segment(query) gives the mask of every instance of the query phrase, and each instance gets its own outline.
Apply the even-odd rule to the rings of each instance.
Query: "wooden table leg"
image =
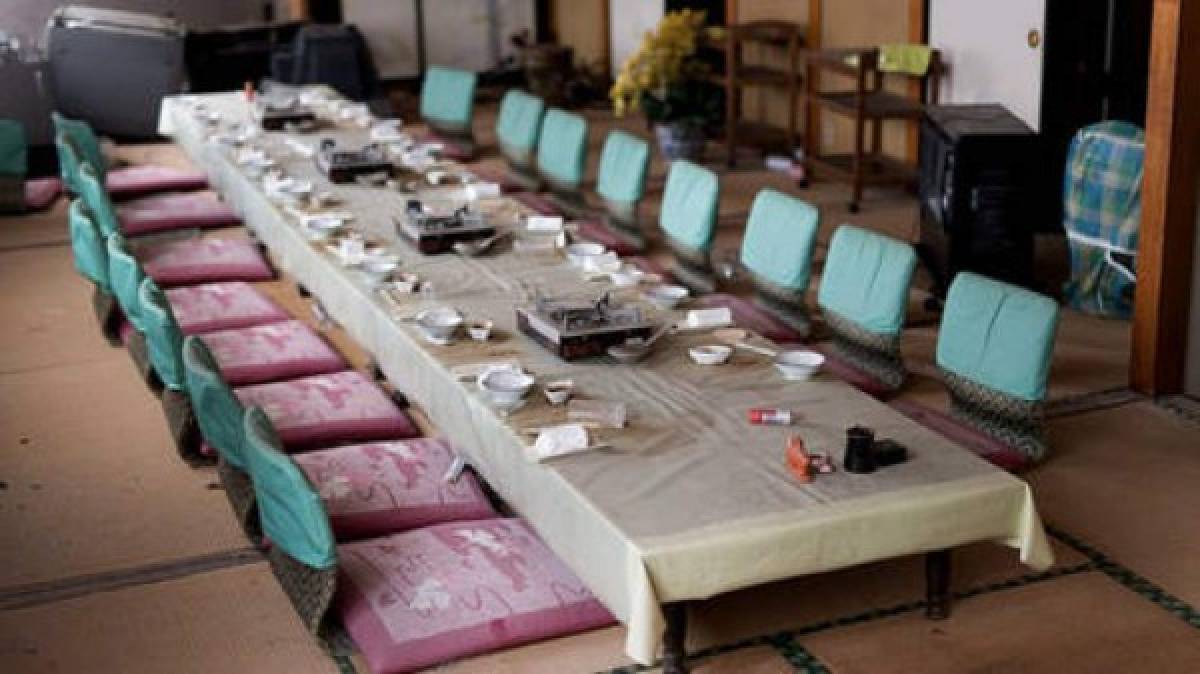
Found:
[[[687,605],[684,601],[664,604],[662,608],[666,622],[666,628],[664,636],[663,674],[686,674],[690,671],[686,663],[686,650],[685,646],[687,627]]]
[[[927,599],[926,618],[933,620],[943,620],[949,616],[951,601],[950,585],[951,575],[951,550],[940,550],[927,553],[926,558],[926,567]]]

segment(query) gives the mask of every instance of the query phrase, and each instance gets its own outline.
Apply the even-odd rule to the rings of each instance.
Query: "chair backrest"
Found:
[[[295,462],[281,451],[281,443],[267,415],[258,407],[247,409],[244,415],[245,452],[264,535],[290,557],[312,568],[329,569],[337,565],[336,546],[330,522],[319,495]]]
[[[1027,401],[1044,400],[1058,318],[1058,304],[1044,295],[968,272],[959,272],[949,290],[938,338],[936,362],[942,368],[994,390]]]
[[[608,134],[602,152],[599,165],[596,192],[606,200],[622,204],[636,205],[643,197],[650,156],[650,147],[646,141],[623,131],[615,130]]]
[[[676,160],[670,166],[660,213],[660,226],[671,239],[689,249],[700,252],[707,252],[711,246],[716,224],[719,201],[719,180],[714,172],[685,160]]]
[[[106,244],[104,236],[97,226],[82,199],[77,198],[72,201],[68,209],[68,222],[74,263],[77,270],[96,285],[101,290],[107,294],[112,294],[109,272],[109,263]]]
[[[78,180],[79,196],[83,199],[97,226],[106,237],[120,232],[118,216],[102,180],[91,165],[85,162],[81,164],[77,176]],[[66,150],[69,155],[71,150]]]
[[[108,165],[99,141],[91,127],[87,122],[71,119],[57,113],[52,113],[56,135],[66,136],[74,146],[80,161],[90,164],[94,169],[102,185],[107,174]]]
[[[124,237],[119,232],[108,236],[107,247],[109,266],[109,281],[113,294],[130,324],[139,332],[144,334],[145,326],[141,313],[140,287],[145,274],[140,264],[132,254]]]
[[[219,453],[226,462],[243,471],[248,471],[243,451],[244,439],[243,420],[244,408],[232,389],[225,380],[214,357],[200,337],[189,336],[184,339],[182,353],[186,389],[202,434],[207,444]]]
[[[427,69],[421,93],[420,108],[420,116],[427,122],[435,126],[468,132],[471,126],[477,75],[472,72],[441,66],[432,66]]]
[[[823,310],[831,312],[871,333],[888,336],[899,335],[904,325],[910,284],[917,260],[914,248],[907,243],[857,227],[842,225],[834,234],[825,263],[817,303]]]
[[[533,156],[538,140],[545,109],[542,99],[517,89],[510,89],[503,97],[496,125],[496,132],[498,143],[506,155],[518,161],[526,161]]]
[[[149,360],[154,370],[166,388],[176,391],[183,391],[186,387],[186,380],[182,358],[184,336],[174,316],[165,294],[154,280],[148,277],[142,280],[139,292],[141,316],[145,330]]]
[[[14,177],[23,179],[27,172],[27,144],[24,127],[19,121],[8,119],[0,119],[0,176]]]
[[[540,174],[556,186],[562,188],[577,188],[583,181],[586,165],[588,134],[588,123],[584,117],[556,108],[551,108],[544,114],[537,151],[537,167]]]
[[[771,189],[762,189],[753,202],[742,244],[741,263],[756,276],[778,287],[802,294],[809,285],[812,255],[819,223],[819,212],[813,205]]]

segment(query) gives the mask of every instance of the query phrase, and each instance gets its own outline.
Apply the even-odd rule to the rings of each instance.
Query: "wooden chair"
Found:
[[[765,149],[785,149],[790,157],[797,146],[798,104],[803,94],[804,77],[801,68],[801,55],[806,46],[803,26],[791,22],[776,20],[762,20],[729,27],[726,45],[726,73],[724,80],[726,91],[726,123],[727,161],[730,168],[735,164],[737,146],[743,144]],[[746,89],[767,88],[785,94],[788,107],[788,119],[786,127],[782,129],[765,122],[743,119],[742,94]],[[746,62],[746,48],[754,46],[781,49],[785,54],[782,66]]]

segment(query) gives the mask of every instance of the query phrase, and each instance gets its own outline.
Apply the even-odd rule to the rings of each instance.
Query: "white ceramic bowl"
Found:
[[[675,308],[684,300],[689,296],[689,290],[683,286],[667,284],[661,284],[647,288],[643,294],[646,300],[661,310],[670,310]]]
[[[587,242],[581,242],[568,245],[565,250],[568,261],[574,266],[582,268],[588,259],[594,257],[599,256],[604,254],[606,249],[603,245],[597,243]]]
[[[733,348],[725,345],[704,345],[690,348],[688,352],[693,361],[701,365],[721,365],[728,362],[733,352]]]
[[[491,403],[500,406],[513,406],[523,400],[536,381],[533,377],[522,371],[511,368],[494,368],[485,371],[479,376],[478,385]]]
[[[416,317],[416,325],[433,341],[446,342],[452,339],[463,324],[463,315],[456,310],[448,307],[439,307],[420,312]]]
[[[555,382],[546,385],[544,389],[544,394],[548,402],[554,406],[559,406],[565,404],[570,398],[573,392],[573,385],[565,382]]]
[[[490,337],[494,326],[494,322],[490,320],[474,322],[468,326],[468,333],[472,340],[479,342],[486,342]]]
[[[792,381],[802,381],[809,380],[821,367],[825,362],[825,356],[818,352],[806,350],[795,350],[779,353],[774,362],[775,366],[785,379]]]
[[[372,274],[383,275],[389,274],[399,266],[400,262],[399,256],[395,254],[385,253],[377,253],[375,254],[370,254],[363,258],[362,263],[363,269]]]

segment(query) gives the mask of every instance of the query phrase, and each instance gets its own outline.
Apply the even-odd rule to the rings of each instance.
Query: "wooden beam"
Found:
[[[805,96],[805,136],[804,148],[807,155],[812,156],[821,155],[820,140],[821,114],[818,106]],[[805,37],[808,48],[813,49],[820,49],[823,43],[823,0],[808,0],[808,24]],[[805,67],[805,86],[807,91],[819,91],[819,82],[811,81],[819,76],[815,68]]]
[[[926,16],[928,0],[908,0],[908,42],[915,44],[925,44],[928,38],[926,28]],[[919,141],[919,122],[909,123],[906,135],[906,152],[907,158],[913,161],[917,161]],[[909,83],[909,95],[919,99],[922,95],[922,84],[920,80],[915,80]]]
[[[1195,234],[1200,141],[1200,0],[1154,0],[1146,126],[1146,146],[1133,333],[1131,360],[1131,387],[1150,396],[1183,392],[1190,296],[1193,241]]]

